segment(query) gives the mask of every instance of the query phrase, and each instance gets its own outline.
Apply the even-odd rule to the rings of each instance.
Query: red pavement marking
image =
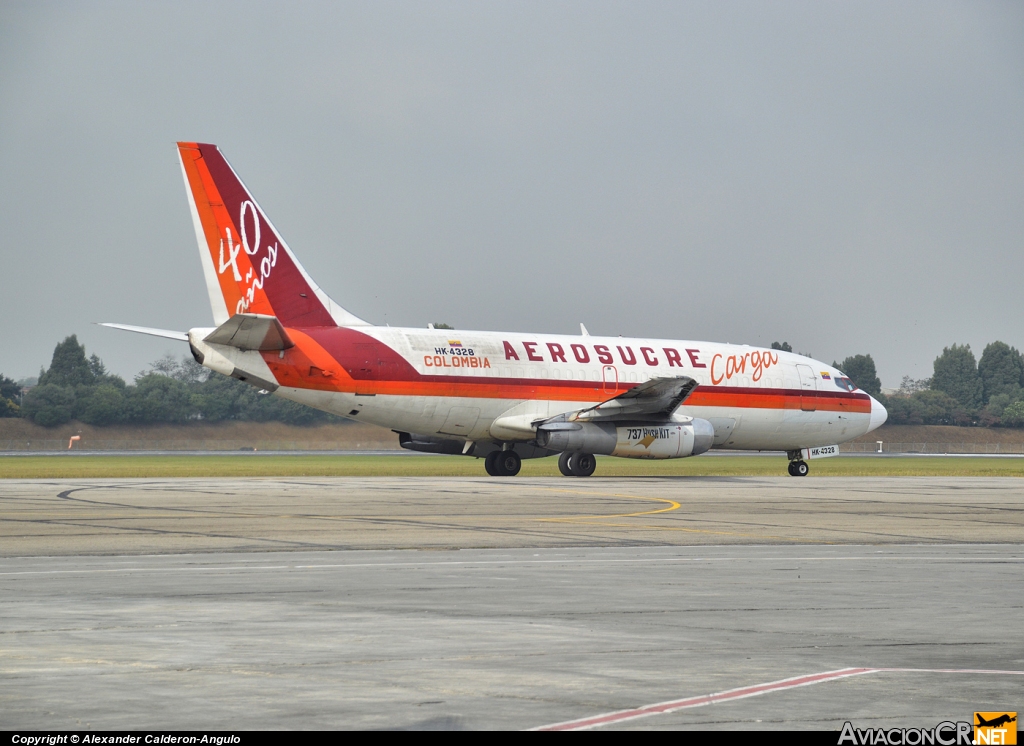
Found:
[[[905,672],[944,673],[973,674],[1006,675],[1011,675],[1024,676],[1024,671],[1012,670],[982,669],[931,669],[909,668],[879,668],[874,670],[879,673],[888,672]]]
[[[815,684],[842,678],[876,672],[874,668],[848,668],[839,670],[806,675],[763,684],[739,688],[711,694],[659,703],[540,727],[533,729],[543,731],[582,730],[648,716],[673,712],[678,710],[760,695],[776,691]]]
[[[800,676],[763,684],[729,690],[712,694],[665,702],[537,727],[529,730],[551,731],[584,730],[653,715],[670,713],[678,710],[703,706],[715,703],[756,696],[803,686],[807,686],[853,676],[876,673],[901,672],[979,674],[1024,676],[1024,671],[980,669],[929,669],[907,668],[848,668]]]

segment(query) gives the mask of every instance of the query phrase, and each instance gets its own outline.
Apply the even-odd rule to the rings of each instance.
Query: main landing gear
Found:
[[[511,450],[505,451],[492,451],[485,458],[485,470],[491,476],[514,476],[518,474],[521,468],[521,459],[515,451]]]
[[[788,472],[790,476],[797,476],[801,477],[806,476],[809,472],[809,466],[804,460],[794,460],[789,463]]]
[[[558,465],[561,473],[565,476],[586,477],[592,475],[596,468],[596,457],[592,454],[563,452],[559,457]]]
[[[484,458],[484,464],[487,474],[491,476],[514,476],[518,474],[521,468],[521,457],[512,449],[502,451],[492,451]],[[596,468],[596,459],[594,455],[586,453],[564,452],[559,457],[558,464],[560,472],[565,476],[580,477],[592,476]]]

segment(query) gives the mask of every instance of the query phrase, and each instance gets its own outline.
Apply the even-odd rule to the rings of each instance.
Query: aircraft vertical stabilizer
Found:
[[[333,302],[309,277],[275,228],[215,145],[179,141],[178,148],[215,323],[219,326],[237,313],[276,316],[284,326],[296,327],[368,325]]]

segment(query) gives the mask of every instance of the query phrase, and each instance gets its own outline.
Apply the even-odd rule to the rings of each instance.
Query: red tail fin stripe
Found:
[[[216,146],[203,143],[178,143],[194,210],[193,216],[201,226],[207,254],[202,258],[216,318],[221,312],[211,276],[215,278],[228,317],[237,313],[257,313],[273,315],[289,326],[312,327],[334,327],[338,325],[361,325],[365,323],[337,306],[312,280],[301,266],[280,234]]]
[[[212,254],[209,247],[218,242],[219,226],[210,206],[214,202],[221,202],[219,195],[209,195],[197,163],[202,158],[194,143],[178,143],[180,161],[202,263],[215,324],[219,326],[228,320],[230,316],[227,306],[229,301],[234,297],[236,290],[229,280],[219,275],[213,263]]]
[[[203,157],[203,162],[219,192],[241,246],[248,258],[254,272],[243,279],[244,290],[233,313],[249,312],[268,313],[277,316],[285,325],[307,327],[336,325],[303,272],[298,271],[294,257],[287,245],[271,224],[222,154],[214,145],[199,143],[198,147]],[[263,296],[272,310],[260,311],[254,307]],[[251,229],[244,224],[251,221]]]
[[[245,311],[273,315],[272,307],[261,290],[261,283],[253,283],[255,269],[249,252],[242,253],[242,240],[199,148],[180,147],[182,162],[189,188],[191,206],[195,208],[194,218],[198,218],[202,226],[203,240],[201,250],[209,286],[211,276],[215,278],[217,291],[211,288],[211,300],[215,315],[224,314],[223,320],[217,319],[220,324],[233,314]],[[223,301],[224,309],[219,308],[218,300]],[[243,288],[249,292],[247,298]]]

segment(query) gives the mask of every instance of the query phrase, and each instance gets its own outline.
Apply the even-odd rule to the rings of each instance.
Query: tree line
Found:
[[[299,425],[344,421],[340,418],[278,397],[263,395],[252,386],[228,377],[212,374],[189,357],[178,360],[169,356],[155,362],[130,384],[106,371],[104,364],[95,354],[89,356],[74,334],[56,346],[49,368],[40,372],[37,385],[22,396],[22,386],[0,374],[0,417],[22,417],[48,427],[76,420],[92,425],[176,423],[198,420],[277,421]],[[951,345],[934,360],[932,378],[917,380],[905,377],[896,393],[882,394],[872,355],[854,355],[834,364],[860,388],[885,404],[891,424],[1024,427],[1024,354],[998,340],[986,346],[978,361],[968,345]],[[771,348],[792,351],[790,344],[774,342]]]
[[[851,356],[833,366],[843,371],[861,389],[879,399],[888,410],[890,424],[1024,427],[1024,357],[1019,351],[1003,342],[995,341],[985,346],[980,361],[976,359],[969,345],[954,345],[944,348],[933,364],[932,378],[917,380],[905,376],[898,390],[888,395],[882,394],[873,359],[868,355]]]
[[[49,368],[40,372],[37,384],[21,397],[21,386],[0,374],[0,416],[20,416],[49,428],[75,420],[92,425],[179,423],[198,420],[213,421],[233,420],[274,421],[303,425],[342,420],[324,412],[277,397],[260,394],[254,387],[229,377],[214,375],[189,357],[180,360],[167,356],[153,363],[150,370],[142,371],[130,385],[119,376],[108,373],[96,354],[87,357],[85,347],[72,335],[56,346]]]

